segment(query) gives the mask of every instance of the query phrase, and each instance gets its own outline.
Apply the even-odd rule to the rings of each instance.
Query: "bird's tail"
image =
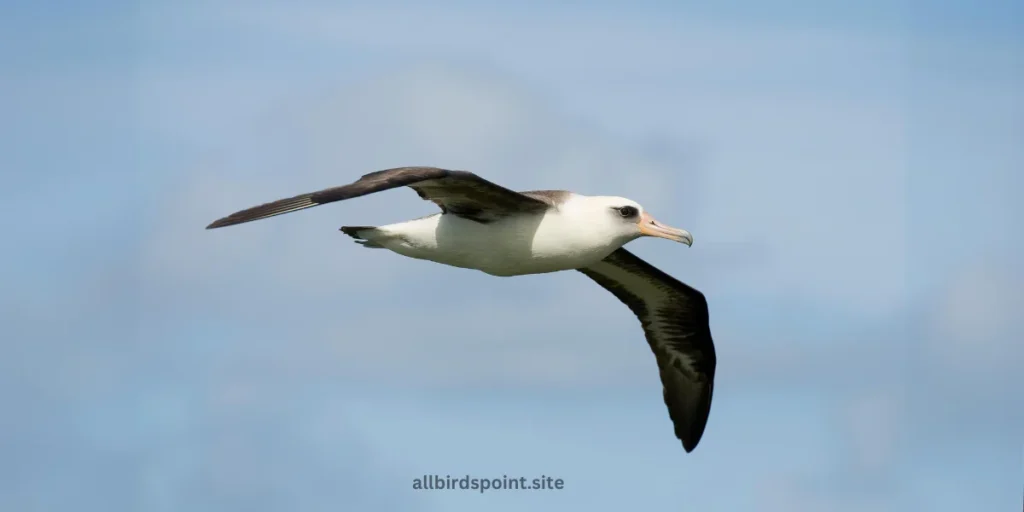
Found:
[[[341,226],[340,231],[355,239],[356,243],[360,244],[367,248],[383,248],[383,246],[372,240],[373,235],[377,228],[372,226]]]

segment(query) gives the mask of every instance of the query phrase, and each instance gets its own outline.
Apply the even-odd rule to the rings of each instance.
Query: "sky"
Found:
[[[1024,3],[1004,1],[595,2],[575,7],[538,2],[396,2],[104,0],[0,3],[0,173],[4,239],[0,334],[0,509],[26,511],[426,511],[626,509],[797,511],[1018,510],[1024,495],[1024,340],[1019,191],[1024,189]],[[555,188],[631,197],[665,222],[693,232],[694,247],[640,239],[628,249],[707,295],[718,359],[712,415],[698,449],[687,455],[672,433],[654,360],[635,318],[609,294],[576,272],[502,279],[361,248],[336,230],[341,225],[385,224],[434,212],[411,191],[399,190],[222,230],[203,230],[214,219],[255,204],[352,181],[368,172],[407,164],[469,170],[515,190]],[[561,490],[416,490],[412,481],[424,475],[563,479]]]

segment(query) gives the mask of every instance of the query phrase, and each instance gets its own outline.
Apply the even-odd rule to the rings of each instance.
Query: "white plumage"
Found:
[[[437,214],[409,221],[356,231],[358,237],[405,256],[463,268],[474,269],[496,276],[511,276],[544,273],[582,268],[598,262],[626,243],[642,235],[634,223],[624,222],[610,210],[616,206],[634,206],[642,215],[643,209],[633,201],[623,198],[572,194],[565,202],[545,211],[505,217],[486,224],[452,215]]]

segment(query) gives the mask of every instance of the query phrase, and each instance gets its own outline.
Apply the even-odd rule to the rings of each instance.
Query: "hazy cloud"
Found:
[[[1019,266],[997,260],[976,262],[952,277],[936,298],[933,310],[929,314],[932,353],[946,369],[961,378],[984,378],[1007,373],[1019,374],[1020,365],[1024,360],[1024,322],[1019,315],[1024,309],[1024,277]]]

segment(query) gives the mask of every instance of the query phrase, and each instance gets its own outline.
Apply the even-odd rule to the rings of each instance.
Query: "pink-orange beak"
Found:
[[[668,226],[661,224],[646,212],[642,214],[638,224],[640,232],[645,236],[659,237],[686,244],[692,247],[693,240],[692,236],[688,231]]]

